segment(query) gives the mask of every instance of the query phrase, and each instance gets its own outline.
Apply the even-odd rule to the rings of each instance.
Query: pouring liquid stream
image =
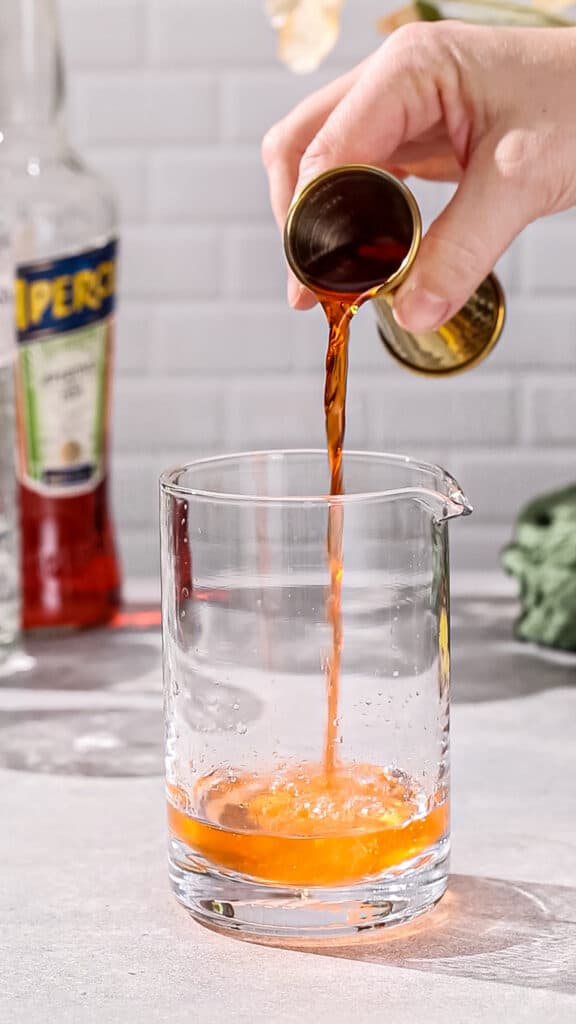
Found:
[[[346,419],[346,401],[350,323],[362,302],[371,297],[372,293],[368,292],[351,300],[324,296],[320,298],[329,326],[329,338],[327,351],[324,402],[327,447],[330,476],[330,496],[338,497],[344,495],[343,453]],[[343,641],[341,598],[343,573],[343,540],[344,510],[342,502],[331,502],[329,506],[326,545],[330,582],[326,606],[327,619],[332,631],[331,652],[326,663],[327,717],[323,762],[327,785],[333,775],[337,756],[341,657]]]
[[[405,258],[408,250],[406,245],[391,237],[381,237],[364,244],[350,243],[339,247],[314,260],[308,268],[308,275],[319,285],[313,290],[324,311],[329,328],[324,397],[325,426],[330,477],[330,497],[344,495],[343,454],[346,420],[346,402],[350,324],[361,305],[373,298],[378,291],[381,283],[391,277]],[[327,619],[332,631],[331,652],[326,663],[327,719],[323,762],[327,786],[334,773],[337,757],[340,675],[343,638],[341,602],[343,571],[343,542],[344,510],[342,502],[330,502],[329,509],[326,546],[330,580],[326,608]],[[370,288],[364,288],[367,281],[377,282]]]

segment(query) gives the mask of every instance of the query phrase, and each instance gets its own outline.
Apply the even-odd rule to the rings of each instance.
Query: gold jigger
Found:
[[[289,265],[299,280],[320,297],[340,297],[350,301],[370,291],[381,340],[395,360],[414,372],[430,376],[444,376],[465,370],[481,362],[494,347],[502,331],[505,315],[504,293],[496,277],[492,272],[457,314],[436,330],[414,333],[406,331],[397,324],[392,313],[393,295],[412,267],[421,242],[421,216],[415,197],[405,184],[384,170],[365,165],[346,165],[327,171],[310,182],[297,197],[289,211],[284,233],[284,248]]]

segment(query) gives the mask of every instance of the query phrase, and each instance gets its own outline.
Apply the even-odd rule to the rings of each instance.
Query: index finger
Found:
[[[342,164],[356,163],[386,166],[401,148],[444,120],[444,91],[451,63],[447,44],[448,32],[442,28],[446,23],[412,24],[397,31],[386,41],[324,121],[302,156],[296,186],[296,193],[314,177],[329,169]],[[458,111],[461,106],[456,90],[451,100]],[[450,110],[450,116],[453,121],[456,115]]]
[[[322,127],[328,116],[352,87],[362,72],[366,62],[364,62],[305,99],[286,116],[269,130],[262,142],[262,158],[268,174],[272,210],[279,229],[282,230],[295,189],[300,162],[311,141]]]

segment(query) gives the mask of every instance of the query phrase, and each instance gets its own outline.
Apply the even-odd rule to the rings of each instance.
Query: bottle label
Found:
[[[19,459],[20,479],[31,489],[49,496],[70,496],[94,490],[105,473],[108,385],[115,302],[116,242],[112,241],[105,246],[52,262],[21,265],[17,269],[15,303],[18,350],[17,373],[17,410],[19,429]]]

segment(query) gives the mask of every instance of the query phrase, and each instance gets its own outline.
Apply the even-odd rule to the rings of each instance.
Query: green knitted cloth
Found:
[[[514,541],[503,552],[504,569],[518,580],[522,610],[516,628],[517,634],[521,639],[566,650],[576,650],[576,484],[563,490],[539,497],[528,504],[519,515],[516,525]]]

